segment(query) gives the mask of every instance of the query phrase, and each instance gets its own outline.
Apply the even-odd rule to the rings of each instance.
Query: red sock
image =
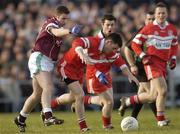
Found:
[[[56,108],[58,106],[57,99],[56,97],[55,99],[51,100],[51,108]]]
[[[106,117],[102,116],[103,126],[105,127],[110,125],[111,123],[111,117]]]
[[[165,120],[164,111],[157,111],[157,116],[156,117],[157,121],[161,121]]]
[[[133,95],[135,96],[130,96],[130,101],[131,105],[138,104],[140,104],[140,101],[138,95]]]
[[[85,128],[87,128],[87,127],[86,123],[85,118],[80,119],[78,120],[79,126],[81,130]]]
[[[84,96],[83,101],[84,99],[84,104],[86,105],[90,104],[90,102],[91,96]]]

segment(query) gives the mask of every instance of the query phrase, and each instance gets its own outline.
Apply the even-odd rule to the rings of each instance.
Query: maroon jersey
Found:
[[[59,54],[61,43],[62,45],[62,39],[61,37],[57,37],[52,34],[49,30],[50,27],[59,28],[61,27],[59,22],[56,18],[52,17],[54,18],[51,18],[46,21],[45,22],[42,27],[40,32],[39,33],[35,43],[35,45],[33,49],[33,53],[34,51],[38,51],[50,58],[54,61],[56,61],[58,57],[58,52]]]

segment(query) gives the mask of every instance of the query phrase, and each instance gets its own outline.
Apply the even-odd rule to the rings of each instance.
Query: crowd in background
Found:
[[[73,21],[68,22],[67,28],[77,23],[84,24],[83,35],[93,35],[97,33],[100,29],[101,17],[106,13],[112,13],[116,17],[117,21],[117,31],[121,33],[123,37],[125,43],[144,23],[145,13],[152,9],[157,1],[153,0],[91,0],[22,0],[1,0],[0,3],[0,90],[4,92],[10,92],[7,90],[13,90],[12,86],[15,90],[17,89],[15,80],[23,80],[30,79],[29,72],[27,64],[29,55],[36,39],[39,29],[44,21],[48,18],[52,16],[54,10],[57,4],[63,4],[67,6],[71,12],[70,15]],[[178,39],[180,39],[180,7],[180,0],[165,0],[166,3],[168,3],[169,11],[169,21],[174,24],[177,28],[178,34]],[[65,42],[61,50],[60,57],[68,49],[71,44],[72,37],[64,39],[64,43]],[[15,91],[11,97],[12,98],[20,95],[20,92]],[[180,64],[180,53],[177,60]],[[9,89],[7,88],[9,85]]]

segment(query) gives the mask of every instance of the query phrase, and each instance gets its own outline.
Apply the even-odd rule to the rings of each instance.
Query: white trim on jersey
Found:
[[[109,58],[114,59],[119,58],[120,54],[118,53],[114,53],[116,54]]]
[[[148,79],[151,79],[153,75],[152,74],[151,68],[148,64],[147,66],[147,70],[148,76],[147,75]]]
[[[124,68],[128,68],[126,64],[124,64],[120,66],[120,69],[123,70]]]
[[[141,37],[145,39],[149,38],[148,37],[147,35],[142,34],[138,34],[134,37],[136,38],[140,38]]]
[[[59,26],[54,23],[49,23],[45,28],[45,29],[49,34],[54,35],[48,30],[50,30],[49,27],[59,28]]]
[[[139,56],[141,59],[146,55],[144,52],[141,52]]]
[[[102,31],[100,30],[98,34],[98,37],[101,39],[105,38],[104,37]]]
[[[102,39],[99,46],[98,50],[102,51],[105,44],[105,39]]]
[[[176,59],[176,56],[174,55],[170,58],[172,59]]]
[[[169,24],[166,20],[163,26],[159,24],[158,23],[155,19],[153,22],[154,25],[158,25],[161,29],[165,29],[168,24],[169,26]]]
[[[65,60],[62,64],[61,62],[61,66],[60,71],[63,78],[64,79],[68,78],[67,77],[65,73],[64,68],[66,66],[67,62]]]
[[[164,37],[157,35],[148,35],[148,39],[151,38],[160,40],[164,41],[165,40],[173,40],[174,38],[177,39],[174,37],[177,37],[173,35],[169,36],[164,36]]]
[[[107,60],[108,59],[100,60],[92,59],[91,57],[90,62],[91,62],[95,64],[98,63],[106,63],[113,62],[117,59],[113,59]]]
[[[80,39],[84,42],[85,46],[85,48],[90,48],[90,44],[89,39],[85,37],[81,37]]]
[[[142,43],[142,41],[138,40],[140,39],[134,38],[132,41],[139,45],[143,44]]]

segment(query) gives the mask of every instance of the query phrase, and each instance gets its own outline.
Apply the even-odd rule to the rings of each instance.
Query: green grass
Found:
[[[161,128],[157,127],[157,125],[153,115],[151,111],[149,110],[144,110],[146,109],[142,110],[139,116],[139,125],[140,127],[138,131],[126,132],[122,132],[120,128],[120,121],[123,119],[117,114],[117,110],[113,112],[112,121],[113,125],[115,128],[114,129],[109,131],[105,131],[102,127],[101,118],[101,112],[86,112],[86,116],[88,125],[91,129],[91,132],[86,132],[89,134],[117,134],[121,133],[126,134],[180,134],[180,109],[168,109],[166,112],[167,117],[172,120],[170,126],[165,127]],[[76,116],[74,113],[68,112],[56,112],[55,115],[60,118],[63,118],[66,122],[62,125],[58,126],[54,126],[44,127],[41,120],[40,115],[39,113],[32,113],[27,120],[27,123],[26,134],[78,134],[80,133],[78,125],[77,126]],[[14,134],[18,133],[18,129],[13,122],[14,117],[18,114],[8,114],[0,113],[0,134]],[[130,112],[129,110],[126,114],[126,116],[128,116]]]

